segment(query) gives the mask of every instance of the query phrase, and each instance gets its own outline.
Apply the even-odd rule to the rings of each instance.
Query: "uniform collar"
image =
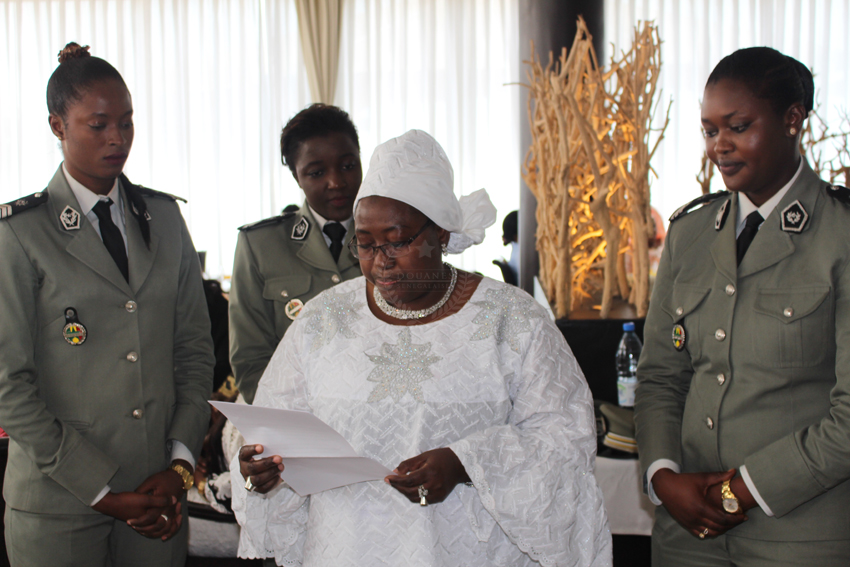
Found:
[[[305,201],[305,205],[309,210],[311,214],[314,218],[318,226],[317,227],[318,231],[323,233],[323,229],[326,224],[330,222],[338,222],[338,221],[330,221],[326,219],[318,213]],[[348,230],[350,227],[353,217],[349,217],[349,218],[342,221],[339,221],[341,225]]]
[[[801,157],[799,166],[793,177],[773,196],[767,201],[758,207],[743,193],[738,193],[738,204],[736,220],[736,237],[740,234],[744,227],[748,215],[755,211],[759,212],[763,219],[767,219],[771,213],[776,207],[799,177],[804,167],[805,160]]]
[[[118,204],[118,210],[123,210],[123,204],[119,189],[119,183],[116,177],[112,188],[108,194],[104,196],[95,193],[71,176],[63,162],[61,168],[67,182],[78,203],[82,210],[80,211],[83,215],[87,215],[100,200],[112,199],[113,203]]]

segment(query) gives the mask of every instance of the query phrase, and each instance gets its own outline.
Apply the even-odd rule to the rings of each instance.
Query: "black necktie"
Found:
[[[108,198],[105,200],[99,200],[97,204],[92,209],[99,221],[99,225],[102,239],[106,247],[122,274],[125,280],[129,282],[128,269],[128,260],[126,252],[124,240],[119,229],[114,223],[111,217],[110,207],[114,201]]]
[[[323,232],[330,237],[331,241],[330,247],[330,251],[335,262],[337,262],[341,253],[343,246],[343,240],[347,231],[343,225],[337,222],[327,222],[323,228]]]
[[[754,211],[746,217],[746,225],[737,239],[737,264],[740,265],[742,259],[758,231],[760,226],[764,220],[758,211]]]

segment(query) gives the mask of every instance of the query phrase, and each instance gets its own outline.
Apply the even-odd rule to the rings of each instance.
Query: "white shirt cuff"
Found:
[[[111,491],[110,485],[106,485],[101,491],[95,498],[91,503],[90,506],[93,507],[107,494]]]
[[[194,469],[195,465],[195,460],[190,450],[181,442],[177,440],[169,440],[171,444],[171,461],[179,459],[187,461]]]
[[[656,505],[661,505],[662,503],[656,494],[652,484],[652,478],[656,472],[662,469],[670,469],[677,474],[681,472],[681,468],[679,464],[669,459],[658,459],[650,465],[646,472],[647,484],[647,494],[651,502]]]
[[[761,509],[768,517],[772,517],[775,515],[760,495],[749,474],[745,465],[740,467],[739,471],[744,482],[747,487]]]

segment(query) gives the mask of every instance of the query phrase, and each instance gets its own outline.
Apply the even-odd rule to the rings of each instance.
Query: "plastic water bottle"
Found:
[[[616,356],[618,402],[621,407],[633,407],[635,402],[635,391],[638,383],[636,371],[642,347],[642,343],[635,332],[635,325],[631,322],[622,324],[624,333],[619,344]]]

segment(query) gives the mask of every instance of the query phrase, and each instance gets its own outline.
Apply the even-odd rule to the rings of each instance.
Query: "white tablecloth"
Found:
[[[596,479],[603,493],[612,534],[629,535],[651,535],[655,507],[643,492],[639,461],[635,459],[614,459],[599,457],[596,460]]]

